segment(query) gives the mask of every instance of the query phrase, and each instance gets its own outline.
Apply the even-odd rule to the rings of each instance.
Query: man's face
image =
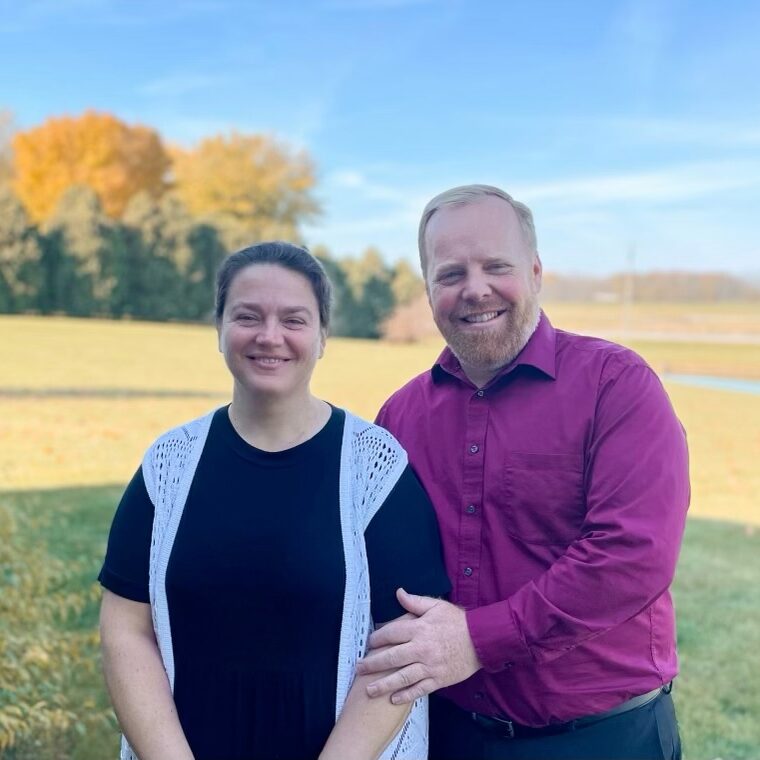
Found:
[[[437,210],[428,223],[425,235],[427,258],[426,284],[435,322],[449,346],[459,360],[466,375],[478,386],[484,385],[504,366],[513,360],[526,344],[537,324],[539,314],[538,295],[541,283],[541,264],[537,255],[528,248],[516,212],[507,202],[494,196],[487,196],[473,203],[444,206]]]

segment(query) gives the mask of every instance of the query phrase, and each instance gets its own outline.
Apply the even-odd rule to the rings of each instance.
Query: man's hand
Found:
[[[371,652],[357,664],[357,673],[361,675],[391,670],[394,672],[368,684],[367,692],[371,698],[391,694],[391,701],[395,704],[408,703],[431,692],[464,680],[481,668],[469,634],[464,610],[448,602],[438,599],[407,594],[403,589],[397,589],[398,602],[416,617],[387,624],[372,634],[368,642],[371,649],[386,648],[381,652]]]

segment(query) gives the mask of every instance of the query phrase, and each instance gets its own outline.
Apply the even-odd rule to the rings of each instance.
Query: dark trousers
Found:
[[[489,733],[474,723],[469,714],[442,697],[430,696],[430,747],[429,760],[681,760],[681,750],[677,722],[670,693],[662,693],[652,701],[633,710],[560,734],[517,739],[504,738]]]

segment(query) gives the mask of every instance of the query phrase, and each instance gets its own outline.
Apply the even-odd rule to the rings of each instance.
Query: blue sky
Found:
[[[0,2],[0,107],[12,110],[19,128],[34,126],[50,116],[100,109],[157,128],[166,140],[187,145],[219,131],[268,132],[309,151],[317,164],[323,216],[305,231],[309,244],[323,243],[338,254],[357,253],[372,243],[392,261],[400,257],[416,260],[416,225],[422,207],[431,196],[457,183],[482,182],[499,185],[533,208],[546,270],[605,274],[623,269],[633,248],[637,269],[699,269],[760,275],[760,4],[751,0],[653,0],[554,2],[431,0],[282,0],[278,2],[99,0],[27,0],[22,3]]]

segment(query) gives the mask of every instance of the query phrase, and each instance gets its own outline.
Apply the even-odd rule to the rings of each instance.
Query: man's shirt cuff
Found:
[[[465,611],[470,636],[480,663],[486,672],[495,673],[509,669],[517,662],[531,659],[531,654],[521,637],[512,615],[508,601],[502,601]]]

